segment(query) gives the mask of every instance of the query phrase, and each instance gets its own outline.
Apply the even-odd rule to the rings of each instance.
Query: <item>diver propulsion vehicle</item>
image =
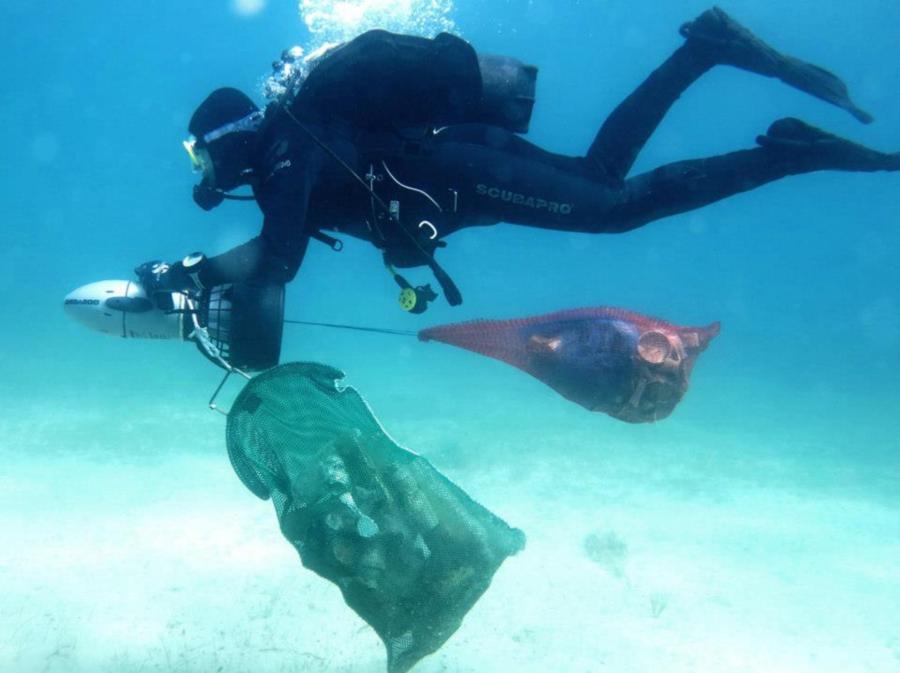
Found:
[[[265,370],[277,365],[280,357],[284,319],[284,285],[249,282],[218,286],[195,293],[167,293],[151,298],[140,283],[132,280],[105,280],[84,285],[69,293],[64,300],[64,309],[73,319],[92,330],[120,338],[187,341],[194,343],[205,357],[223,368],[254,372]]]

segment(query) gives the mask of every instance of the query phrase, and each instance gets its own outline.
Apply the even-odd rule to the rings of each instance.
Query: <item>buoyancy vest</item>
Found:
[[[269,109],[281,108],[319,144],[324,145],[302,124],[301,119],[344,122],[363,132],[394,132],[411,127],[434,127],[470,123],[488,124],[519,133],[527,132],[535,99],[537,68],[508,57],[478,54],[469,43],[453,35],[442,33],[432,39],[372,30],[328,52],[313,68],[299,88],[289,90]],[[406,282],[392,267],[427,265],[440,283],[450,304],[456,305],[463,300],[454,283],[434,259],[434,249],[444,245],[393,215],[395,200],[387,204],[351,168],[338,159],[370,193],[372,200],[388,212],[376,214],[382,219],[388,218],[385,234],[372,240],[384,251],[386,264],[402,287]],[[334,247],[331,237],[316,235],[320,239]]]

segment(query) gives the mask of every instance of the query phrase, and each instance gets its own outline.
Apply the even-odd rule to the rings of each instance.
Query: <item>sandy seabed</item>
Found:
[[[479,441],[478,451],[455,455],[453,446],[438,447],[438,437],[461,430],[451,423],[423,425],[403,423],[397,439],[422,451],[471,495],[528,535],[527,549],[504,563],[491,586],[444,648],[412,669],[417,673],[496,672],[642,672],[889,673],[900,670],[900,504],[876,491],[819,488],[800,462],[774,459],[778,452],[678,426],[665,441],[609,422],[602,440],[583,429],[534,440],[527,423],[515,430],[464,436],[460,443]],[[182,412],[165,408],[110,438],[99,419],[74,418],[58,409],[51,428],[36,408],[32,420],[19,413],[16,428],[39,428],[16,436],[7,420],[5,437],[30,451],[3,450],[0,495],[0,672],[94,673],[383,672],[384,654],[380,640],[342,601],[338,589],[303,568],[293,549],[279,535],[271,504],[257,500],[237,480],[224,453],[221,418],[199,415],[190,432],[204,439],[187,450],[174,445],[174,434],[155,429],[152,419],[171,418]],[[517,441],[531,441],[532,451],[511,461]],[[840,482],[843,466],[819,467]],[[133,450],[127,454],[116,446],[130,436]]]

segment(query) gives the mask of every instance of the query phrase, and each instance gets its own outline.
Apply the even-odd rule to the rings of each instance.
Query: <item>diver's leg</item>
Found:
[[[687,40],[629,96],[616,108],[602,126],[586,155],[589,164],[612,183],[621,183],[629,172],[638,154],[671,106],[694,81],[715,65],[729,65],[767,76],[777,77],[788,84],[845,109],[862,121],[869,122],[872,118],[853,104],[842,81],[834,75],[819,67],[779,53],[719,9],[713,8],[700,15],[697,19],[682,26],[681,33]]]
[[[627,180],[622,193],[623,199],[608,212],[602,228],[603,232],[625,232],[661,218],[696,209],[735,194],[747,191],[787,176],[825,170],[864,172],[887,171],[900,171],[900,153],[882,153],[825,132],[789,117],[775,122],[764,136],[757,138],[760,147],[708,158],[673,163]]]
[[[484,126],[455,127],[441,133],[432,151],[406,159],[403,171],[418,178],[416,186],[438,196],[452,187],[458,206],[439,227],[442,236],[464,227],[501,222],[565,231],[595,233],[628,231],[657,219],[695,209],[787,176],[822,170],[863,171],[900,171],[900,153],[890,154],[878,152],[827,133],[793,118],[776,121],[758,141],[760,147],[709,158],[673,163],[627,180],[619,189],[598,178],[583,159],[551,154],[508,132]]]
[[[639,153],[672,105],[688,87],[716,63],[712,58],[686,44],[679,48],[609,115],[598,132],[586,155],[586,162],[604,178],[614,184],[620,185],[629,172]]]

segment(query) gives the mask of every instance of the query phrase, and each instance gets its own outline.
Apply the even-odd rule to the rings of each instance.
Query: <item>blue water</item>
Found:
[[[455,637],[416,671],[900,671],[900,387],[897,376],[900,324],[898,175],[822,173],[791,178],[625,235],[590,236],[503,226],[456,233],[439,256],[466,296],[459,309],[438,301],[425,317],[403,315],[374,247],[350,240],[341,255],[314,243],[288,294],[288,317],[409,329],[465,319],[517,317],[577,306],[617,305],[687,325],[722,321],[722,333],[699,359],[687,397],[670,418],[651,426],[630,426],[573,405],[511,367],[461,351],[408,339],[288,327],[283,359],[319,361],[343,368],[389,430],[530,537],[527,550],[507,563]],[[63,315],[62,297],[77,286],[103,278],[127,278],[136,264],[200,249],[212,255],[256,235],[261,220],[254,204],[229,204],[205,214],[190,201],[192,177],[180,146],[192,110],[213,87],[232,85],[256,94],[271,62],[289,44],[317,45],[326,37],[291,0],[51,3],[5,0],[0,7],[2,41],[0,271],[6,315],[0,345],[0,671],[380,671],[380,644],[328,585],[304,569],[278,533],[269,505],[256,501],[233,476],[224,453],[224,422],[204,407],[220,375],[188,345],[117,340],[89,332]],[[724,67],[707,74],[676,104],[640,157],[636,169],[748,147],[776,118],[792,116],[883,150],[900,150],[900,4],[884,0],[730,1],[724,8],[776,47],[837,72],[876,121],[870,126],[778,82]],[[512,55],[541,67],[530,139],[558,153],[582,154],[607,113],[680,43],[677,27],[707,7],[703,2],[459,0],[420,17],[388,26],[428,32],[448,24],[482,51]],[[583,539],[612,532],[627,544],[625,565],[604,567],[586,556]],[[332,17],[325,25],[346,37],[354,27]],[[318,1],[308,5],[333,10],[343,3]]]

